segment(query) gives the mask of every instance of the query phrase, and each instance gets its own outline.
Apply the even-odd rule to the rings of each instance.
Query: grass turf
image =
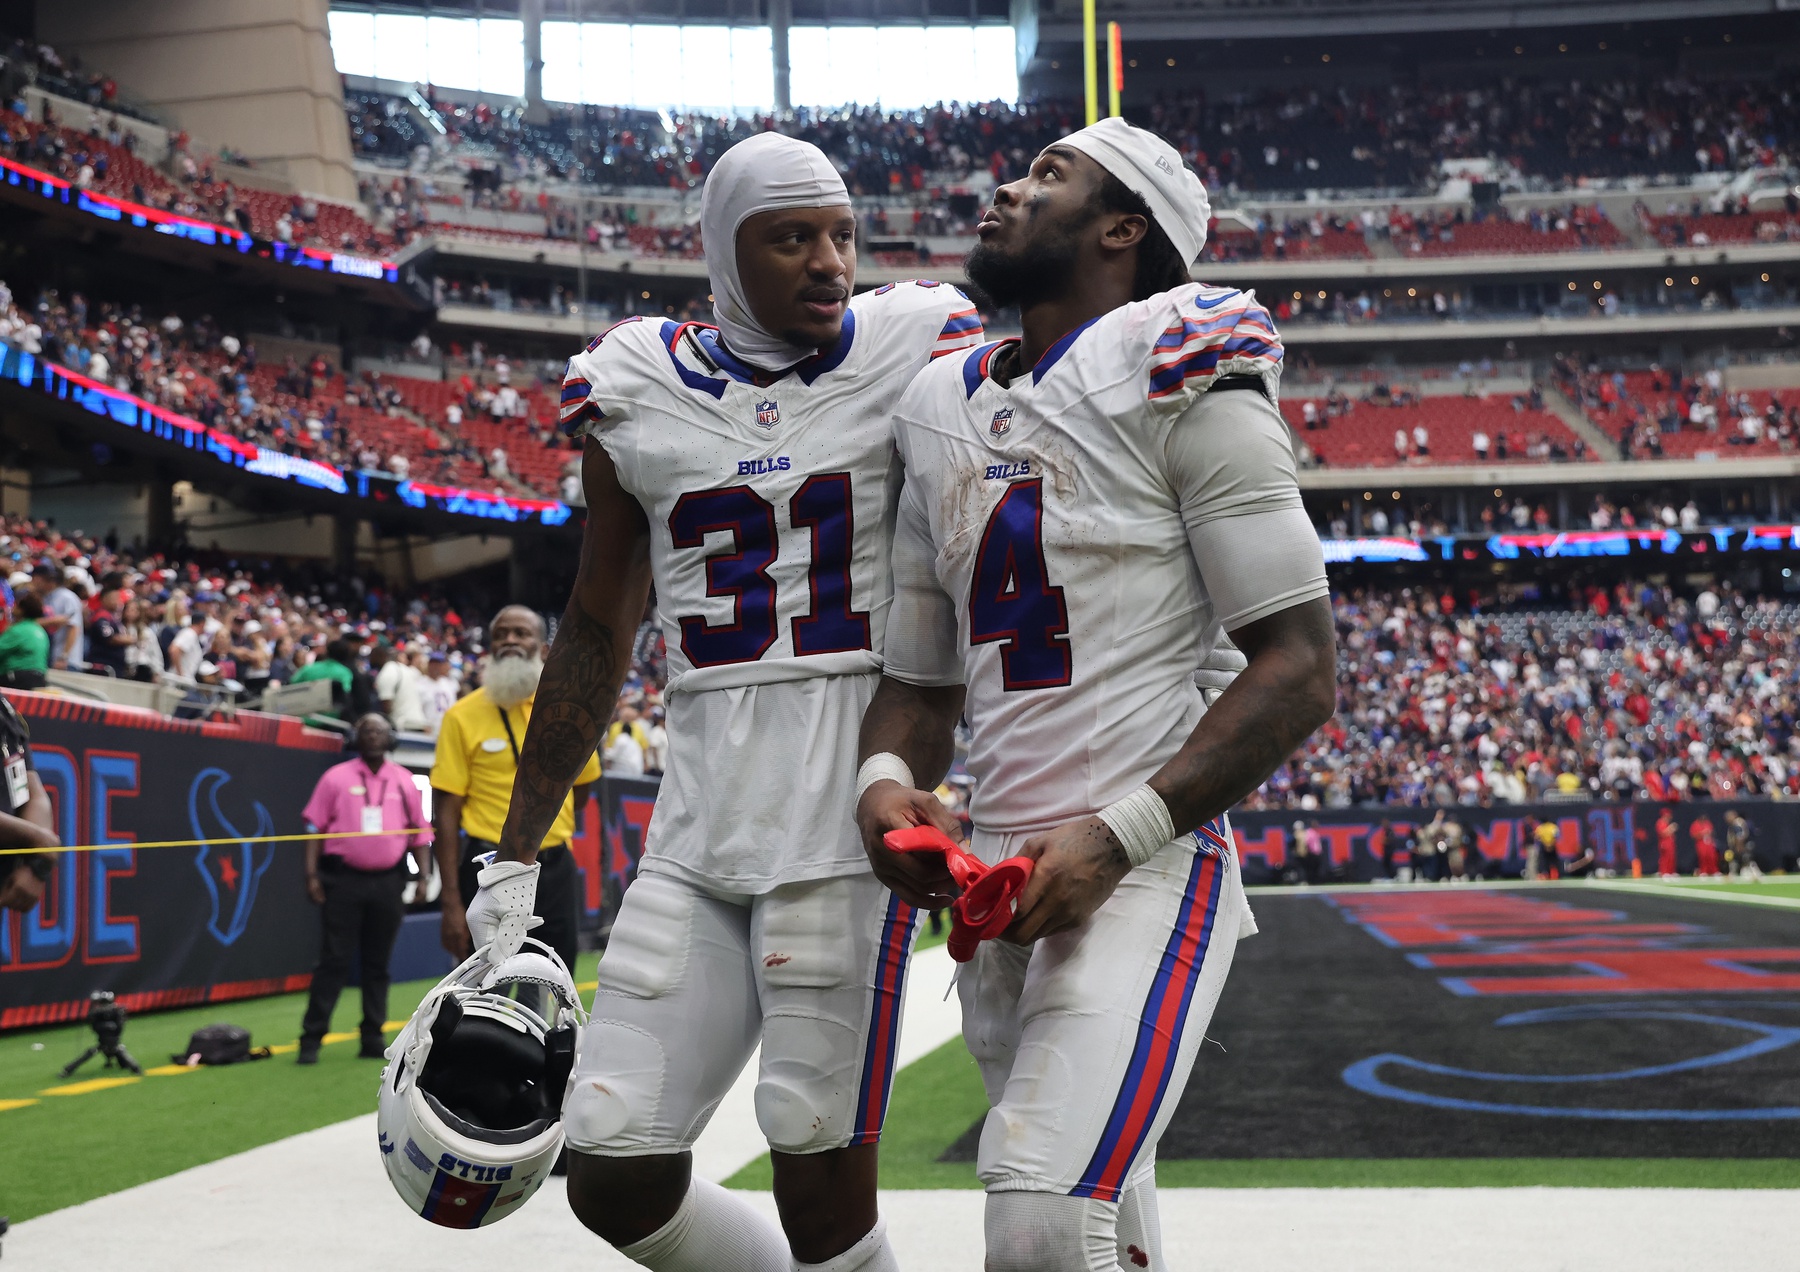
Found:
[[[143,1077],[124,1085],[60,1096],[41,1092],[129,1075],[91,1060],[66,1083],[57,1072],[93,1040],[84,1023],[0,1036],[0,1143],[30,1150],[0,1153],[0,1211],[16,1222],[374,1110],[381,1062],[358,1058],[355,1039],[323,1047],[317,1066],[297,1067],[291,1053],[233,1066]],[[145,1069],[165,1065],[195,1029],[222,1019],[250,1029],[254,1045],[289,1043],[296,1037],[307,996],[295,994],[131,1017],[123,1042]],[[434,980],[395,984],[390,991],[389,1019],[407,1018]],[[360,1013],[360,993],[352,987],[341,998],[333,1017],[338,1028],[354,1032]],[[598,956],[589,953],[578,962],[577,981],[592,981]]]
[[[1658,886],[1683,893],[1695,891],[1717,892],[1755,897],[1774,897],[1800,901],[1800,879],[1784,877],[1780,878],[1766,878],[1760,882],[1740,882],[1718,883],[1692,879],[1672,880],[1646,880]]]
[[[1273,1187],[1676,1187],[1793,1189],[1800,1186],[1800,1159],[1454,1158],[1446,1159],[1300,1159],[1166,1160],[1158,1162],[1158,1184],[1163,1187],[1226,1188]],[[977,1068],[960,1040],[951,1041],[901,1071],[896,1078],[881,1142],[880,1184],[887,1189],[979,1189],[973,1162],[940,1162],[940,1155],[987,1110]],[[766,1154],[726,1181],[729,1187],[765,1191],[772,1186],[772,1166]]]

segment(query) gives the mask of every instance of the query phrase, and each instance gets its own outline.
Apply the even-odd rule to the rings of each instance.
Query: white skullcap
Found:
[[[757,367],[772,371],[785,369],[817,353],[815,348],[792,345],[778,334],[765,331],[755,319],[741,285],[736,258],[736,235],[745,220],[756,213],[780,209],[849,206],[850,200],[841,176],[822,152],[812,144],[770,131],[747,138],[726,150],[707,177],[702,197],[702,233],[714,301],[714,316],[730,352]]]
[[[1111,116],[1063,138],[1059,144],[1075,149],[1100,165],[1148,204],[1156,224],[1162,229],[1187,265],[1194,263],[1205,244],[1211,209],[1203,183],[1183,162],[1178,152],[1158,135]]]

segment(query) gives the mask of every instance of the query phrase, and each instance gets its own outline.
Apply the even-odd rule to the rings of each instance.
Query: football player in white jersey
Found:
[[[583,435],[588,519],[577,581],[544,670],[500,847],[468,912],[475,939],[515,943],[528,923],[537,849],[573,779],[608,724],[651,583],[669,643],[669,756],[638,874],[613,925],[566,1107],[570,1202],[581,1221],[639,1264],[663,1272],[885,1272],[895,1266],[876,1207],[876,1150],[889,1091],[916,913],[874,878],[853,821],[856,732],[877,683],[891,589],[889,554],[900,470],[892,439],[892,405],[930,359],[980,343],[977,311],[954,287],[901,282],[852,299],[855,225],[842,179],[815,146],[767,133],[731,148],[711,172],[703,194],[703,229],[718,326],[637,317],[616,325],[570,362],[562,397],[565,428]],[[783,1232],[738,1196],[691,1175],[691,1146],[756,1047],[761,1046],[755,1113],[771,1147]]]
[[[863,724],[858,817],[876,873],[914,904],[942,904],[950,881],[923,859],[886,850],[884,831],[929,821],[952,830],[931,792],[950,758],[952,726],[966,712],[974,787],[972,850],[986,862],[1021,854],[1036,863],[1005,939],[983,943],[959,980],[966,1041],[981,1067],[991,1106],[980,1140],[989,1272],[1047,1272],[1163,1268],[1154,1201],[1154,1148],[1184,1088],[1239,937],[1253,932],[1225,814],[1331,715],[1335,701],[1334,632],[1320,543],[1302,507],[1288,432],[1274,404],[1282,349],[1265,311],[1246,293],[1188,281],[1208,224],[1204,190],[1170,145],[1112,118],[1047,147],[1024,178],[998,189],[967,270],[997,303],[1020,305],[1024,335],[934,363],[914,381],[897,409],[896,435],[907,471],[894,547],[895,592],[882,682]],[[1248,660],[1207,707],[1195,671],[1231,666],[1224,631]]]

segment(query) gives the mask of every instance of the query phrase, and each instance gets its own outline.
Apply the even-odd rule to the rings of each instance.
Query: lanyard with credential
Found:
[[[516,770],[520,759],[520,752],[516,738],[506,708],[497,708],[500,714],[514,761]]]

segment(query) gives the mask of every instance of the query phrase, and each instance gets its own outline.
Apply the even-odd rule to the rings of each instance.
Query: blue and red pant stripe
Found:
[[[891,896],[883,924],[875,973],[873,999],[853,1129],[849,1142],[852,1146],[878,1142],[883,1124],[894,1074],[903,1003],[906,972],[919,911],[896,897]]]
[[[1093,1156],[1071,1195],[1117,1201],[1154,1124],[1175,1072],[1188,1011],[1212,937],[1229,858],[1222,823],[1211,823],[1202,833],[1178,914],[1140,1017],[1137,1038],[1125,1076]]]

